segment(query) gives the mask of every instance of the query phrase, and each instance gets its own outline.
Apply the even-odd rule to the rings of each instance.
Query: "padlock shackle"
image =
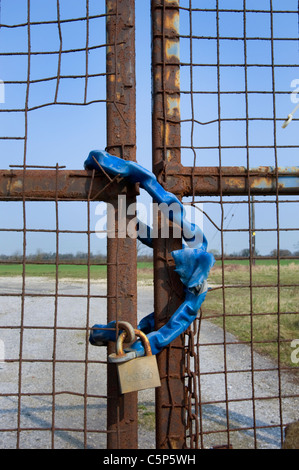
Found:
[[[145,333],[140,330],[134,328],[134,332],[136,336],[140,337],[141,340],[145,351],[145,355],[148,356],[152,356],[152,353],[150,343]],[[127,332],[123,331],[119,336],[116,343],[116,355],[120,357],[125,356],[125,354],[123,349],[123,345],[126,335],[127,337]]]

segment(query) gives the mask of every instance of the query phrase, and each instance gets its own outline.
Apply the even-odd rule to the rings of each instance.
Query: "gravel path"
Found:
[[[106,395],[105,374],[106,366],[89,362],[86,386],[84,378],[85,366],[75,360],[84,360],[87,353],[89,361],[106,359],[105,348],[86,347],[85,334],[81,329],[69,331],[67,327],[86,328],[86,299],[78,297],[59,297],[57,308],[57,326],[66,328],[57,330],[56,338],[55,397],[55,413],[53,417],[53,396],[49,393],[53,387],[52,361],[53,351],[54,297],[25,297],[24,308],[24,326],[34,326],[38,328],[24,330],[22,374],[22,393],[28,395],[22,397],[20,423],[17,416],[18,402],[18,383],[19,361],[8,361],[19,357],[19,328],[0,329],[0,340],[5,347],[5,362],[0,363],[0,394],[12,394],[1,398],[0,428],[7,432],[0,432],[0,448],[16,448],[16,427],[37,429],[20,432],[20,448],[52,448],[51,430],[41,432],[41,428],[50,429],[53,423],[58,430],[55,434],[55,448],[83,448],[85,439],[89,448],[105,448],[105,433],[101,432],[76,432],[71,429],[83,428],[86,420],[88,430],[104,431],[106,422],[105,398],[89,398],[85,408],[83,396],[85,388],[89,395]],[[299,419],[299,399],[283,398],[281,410],[278,398],[257,400],[253,409],[252,396],[267,398],[279,395],[279,386],[283,396],[298,394],[298,384],[291,375],[283,374],[280,385],[276,371],[247,373],[251,366],[251,356],[249,348],[244,345],[229,345],[226,352],[227,362],[227,385],[225,381],[223,345],[208,345],[223,342],[223,329],[203,320],[200,339],[201,346],[200,372],[216,372],[211,375],[202,375],[200,381],[202,402],[218,402],[204,405],[202,411],[204,431],[226,430],[228,418],[230,427],[244,429],[230,433],[233,448],[251,448],[255,445],[253,432],[250,428],[255,420],[257,445],[261,448],[279,448],[281,444],[280,428],[274,426],[280,423],[280,416],[285,424]],[[1,298],[0,315],[0,326],[20,326],[21,298],[11,295]],[[39,278],[28,278],[26,282],[26,294],[38,294],[51,295],[55,293],[55,281]],[[151,286],[138,286],[138,310],[140,318],[151,312],[153,308],[153,290]],[[97,298],[90,301],[89,326],[105,321],[106,311],[106,298]],[[65,295],[83,295],[87,293],[87,284],[81,281],[64,280],[59,282],[59,293]],[[154,390],[138,392],[141,418],[145,409],[148,416],[154,412]],[[139,434],[139,448],[154,448],[154,432],[143,419]],[[16,294],[21,292],[21,278],[0,278],[0,293]],[[226,443],[227,436],[224,432],[219,434],[204,434],[204,448]],[[254,369],[266,369],[276,367],[273,363],[259,354],[254,354]],[[91,294],[105,295],[105,283],[91,282]],[[236,400],[229,403],[228,415],[225,404],[226,391],[229,400]],[[235,342],[235,337],[227,334],[227,342]],[[73,363],[63,363],[71,359]]]

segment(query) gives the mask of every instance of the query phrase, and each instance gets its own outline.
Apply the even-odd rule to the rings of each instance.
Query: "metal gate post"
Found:
[[[107,152],[127,160],[136,160],[136,117],[135,54],[135,0],[106,0],[107,28]],[[121,234],[117,230],[118,200],[111,200],[116,210],[116,238],[107,238],[107,268],[108,322],[115,320],[124,320],[130,322],[135,328],[137,321],[137,265],[136,240],[129,238],[120,238]],[[115,364],[108,364],[107,389],[108,402],[107,407],[107,449],[114,449],[127,448],[134,449],[138,448],[138,439],[137,392],[124,395],[119,394],[118,383]],[[126,197],[126,201],[123,209],[126,214],[128,205],[135,202],[135,197]],[[108,348],[108,354],[114,352],[115,344],[110,344]]]
[[[180,167],[180,77],[179,54],[179,0],[152,0],[151,4],[152,22],[152,63],[153,85],[153,116],[152,120],[153,136],[153,171],[162,185],[166,184],[168,163],[171,163],[172,170],[175,166]],[[156,390],[156,448],[161,449],[182,449],[185,443],[184,382],[183,378],[184,368],[184,335],[178,338],[158,356],[158,362],[161,379],[161,387]],[[174,265],[170,252],[181,247],[181,239],[173,239],[170,235],[169,239],[158,237],[154,242],[154,303],[156,328],[160,328],[175,311],[182,302],[183,294],[183,289],[178,277],[174,271]]]

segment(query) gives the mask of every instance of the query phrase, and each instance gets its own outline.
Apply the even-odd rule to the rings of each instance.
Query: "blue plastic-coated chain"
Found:
[[[182,236],[187,245],[181,249],[172,252],[176,267],[175,269],[185,287],[185,300],[171,317],[168,322],[158,330],[154,332],[154,312],[143,318],[137,327],[148,335],[153,355],[157,354],[166,346],[186,330],[195,319],[208,291],[207,280],[210,270],[215,262],[213,255],[207,252],[207,239],[199,227],[195,224],[190,223],[186,218],[185,208],[176,196],[164,190],[152,173],[135,162],[123,160],[104,151],[95,150],[90,153],[84,164],[85,169],[92,170],[97,170],[101,168],[111,175],[119,175],[132,183],[139,183],[141,188],[147,191],[158,205],[161,212],[173,222],[182,228]],[[105,331],[100,328],[115,328],[115,322],[111,322],[107,325],[94,325],[89,338],[90,343],[94,345],[105,345],[109,341],[116,341],[115,331]],[[152,246],[151,229],[139,221],[137,230],[146,235],[138,238],[148,246]],[[135,351],[136,357],[144,356],[144,347],[139,339],[130,347],[129,351]]]
[[[89,155],[84,164],[85,169],[95,169],[99,170],[101,166],[107,173],[115,176],[119,175],[125,178],[132,183],[139,183],[141,188],[147,191],[148,193],[159,206],[159,209],[176,224],[182,227],[183,231],[183,237],[188,245],[200,247],[206,250],[207,246],[207,241],[203,233],[198,226],[189,222],[186,218],[186,212],[183,205],[176,196],[171,193],[166,191],[158,182],[155,175],[135,162],[131,161],[127,161],[111,155],[104,151],[92,151]],[[149,234],[151,229],[147,228]],[[138,222],[143,225],[142,222]]]

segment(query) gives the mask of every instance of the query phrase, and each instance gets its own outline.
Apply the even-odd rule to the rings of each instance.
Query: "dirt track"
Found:
[[[86,347],[85,333],[81,329],[68,331],[67,327],[86,328],[86,299],[78,297],[59,297],[57,308],[57,326],[63,328],[56,331],[56,361],[54,382],[52,371],[54,308],[54,297],[33,297],[27,296],[24,305],[24,326],[34,326],[39,328],[24,330],[22,357],[22,392],[28,396],[22,396],[20,423],[17,416],[18,404],[18,383],[19,361],[8,362],[19,357],[19,328],[0,329],[0,338],[5,344],[5,362],[0,365],[0,393],[13,395],[1,397],[0,428],[8,430],[0,433],[0,448],[14,448],[16,444],[16,431],[8,431],[18,427],[38,429],[21,432],[20,446],[27,448],[51,448],[51,426],[61,429],[55,432],[55,448],[83,448],[85,435],[71,430],[82,428],[86,419],[87,428],[100,431],[105,430],[106,410],[104,398],[89,398],[85,404],[83,396],[86,390],[89,395],[106,395],[105,365],[89,363],[86,383],[84,363],[65,363],[64,360],[84,360],[87,353],[89,361],[106,359],[105,348]],[[298,387],[290,375],[284,374],[279,385],[276,371],[266,372],[241,372],[251,368],[251,355],[248,346],[227,346],[227,370],[231,371],[225,384],[223,345],[201,347],[200,368],[201,373],[214,371],[215,375],[201,375],[201,397],[203,402],[218,402],[202,406],[203,431],[225,430],[228,418],[230,427],[244,429],[230,433],[231,442],[234,448],[252,448],[254,440],[252,426],[254,421],[257,428],[257,440],[259,448],[280,448],[280,428],[272,426],[280,423],[280,415],[284,424],[299,419],[299,400],[284,398],[280,410],[278,398],[257,400],[253,409],[252,395],[264,398],[298,393]],[[20,326],[21,297],[11,295],[1,298],[0,326]],[[53,281],[40,278],[27,278],[26,294],[54,294],[55,285]],[[223,342],[223,330],[208,322],[203,320],[200,340],[201,344]],[[153,311],[153,287],[139,286],[139,318]],[[91,299],[88,325],[105,322],[106,299]],[[59,293],[65,295],[86,295],[85,282],[65,280],[59,283]],[[16,294],[21,292],[21,278],[0,278],[0,293]],[[154,431],[140,427],[139,448],[154,448]],[[96,432],[86,434],[87,446],[93,448],[105,448],[105,434]],[[139,403],[150,412],[154,411],[154,391],[139,392]],[[226,433],[204,435],[204,448],[226,442]],[[255,370],[276,366],[267,359],[257,354],[253,357]],[[91,293],[105,295],[105,283],[91,282]],[[225,404],[226,392],[230,401],[228,415]],[[229,334],[226,341],[233,342],[234,338]],[[55,415],[52,414],[53,398],[55,402]],[[51,393],[55,382],[55,398]]]

